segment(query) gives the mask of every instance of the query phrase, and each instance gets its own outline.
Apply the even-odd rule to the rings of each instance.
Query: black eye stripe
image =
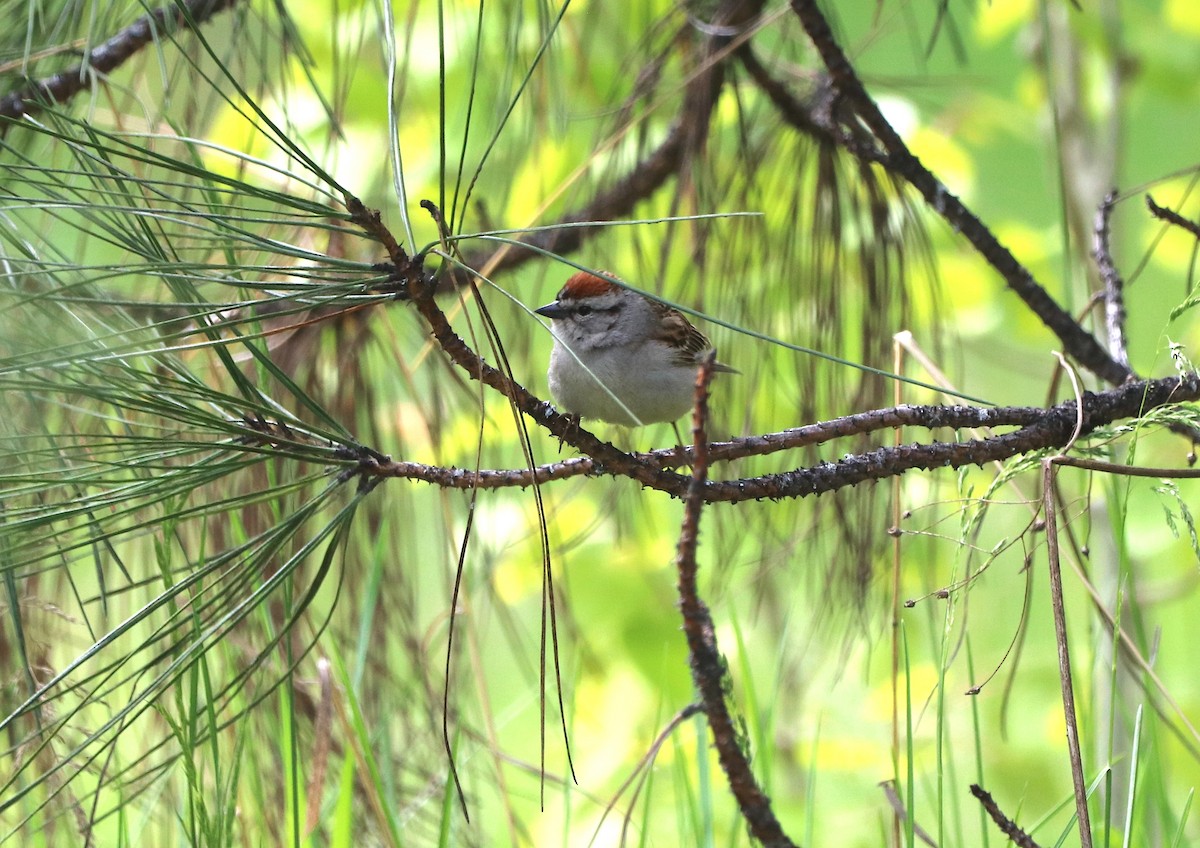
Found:
[[[620,309],[619,305],[604,307],[597,307],[586,304],[579,304],[574,307],[575,314],[579,316],[587,316],[594,313],[604,314],[609,313],[614,313]]]

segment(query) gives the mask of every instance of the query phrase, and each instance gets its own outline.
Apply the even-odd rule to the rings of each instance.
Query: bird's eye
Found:
[[[586,316],[592,313],[593,309],[587,305],[579,305],[576,309],[576,314],[579,316]]]

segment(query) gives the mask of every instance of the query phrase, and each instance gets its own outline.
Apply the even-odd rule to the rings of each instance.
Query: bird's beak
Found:
[[[569,313],[558,301],[554,301],[533,311],[537,314],[552,319],[558,319],[563,318]]]

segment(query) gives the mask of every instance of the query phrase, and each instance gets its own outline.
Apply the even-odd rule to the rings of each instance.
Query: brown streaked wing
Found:
[[[669,309],[665,312],[663,320],[664,336],[670,340],[682,339],[677,360],[682,365],[692,366],[697,364],[701,355],[710,350],[712,346],[707,337],[686,319],[683,314],[673,309]]]

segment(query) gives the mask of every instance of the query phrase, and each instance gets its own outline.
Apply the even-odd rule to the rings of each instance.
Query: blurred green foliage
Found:
[[[346,218],[343,189],[375,208],[410,252],[437,242],[437,229],[417,203],[432,198],[470,258],[495,249],[485,230],[547,226],[616,182],[673,131],[707,33],[701,4],[400,4],[291,2],[242,4],[199,29],[156,44],[79,99],[9,129],[0,152],[2,295],[0,346],[4,608],[0,836],[25,844],[337,844],[736,845],[749,841],[698,717],[657,738],[694,698],[672,569],[681,505],[621,478],[579,477],[527,488],[464,493],[397,478],[356,490],[342,446],[363,444],[396,459],[460,468],[519,469],[527,464],[512,409],[447,364],[411,307],[366,287],[384,254]],[[993,489],[997,468],[923,474],[809,500],[714,505],[703,513],[700,572],[758,773],[789,835],[806,845],[887,845],[895,813],[878,785],[886,780],[938,845],[1002,844],[966,789],[978,782],[1041,844],[1076,844],[1035,469]],[[754,332],[890,372],[894,333],[910,329],[957,389],[999,404],[1041,405],[1071,396],[1051,354],[1057,341],[958,236],[880,174],[799,136],[734,62],[703,145],[664,186],[568,257],[722,321],[703,326],[741,375],[715,384],[716,436],[759,434],[896,402],[941,402],[940,396],[769,343]],[[1096,286],[1089,231],[1097,202],[1117,186],[1112,248],[1127,281],[1131,364],[1148,377],[1172,373],[1169,342],[1195,345],[1194,315],[1169,316],[1191,291],[1196,243],[1145,214],[1142,193],[1194,218],[1200,11],[1188,0],[1074,5],[1059,0],[933,4],[855,0],[826,5],[842,45],[913,151],[981,217],[1059,302],[1082,314]],[[1200,832],[1188,815],[1198,767],[1194,526],[1193,485],[1061,471],[1063,516],[1084,554],[1066,570],[1071,646],[1097,834],[1138,844],[1189,844]],[[75,50],[32,61],[39,51],[116,32],[144,12],[140,4],[10,4],[2,60],[10,88],[75,64]],[[527,311],[551,299],[571,266],[547,256],[479,284],[514,378],[543,397],[550,337]],[[750,40],[764,65],[800,93],[820,92],[817,62],[789,9],[769,6]],[[1112,460],[1179,467],[1188,446],[1157,427],[1092,440]],[[717,466],[726,479],[794,468],[891,443],[891,435]],[[479,303],[465,291],[441,300],[461,336],[495,363]],[[628,432],[600,427],[601,435],[634,450],[675,444],[668,426]],[[1117,660],[1100,607],[1110,611],[1154,670]],[[571,451],[529,424],[533,461],[549,463]],[[545,621],[544,549],[554,578],[557,657]],[[460,813],[443,727],[471,817]],[[904,433],[903,441],[953,438],[952,433]],[[893,667],[893,631],[908,649]],[[907,359],[902,374],[936,379]],[[1137,782],[1130,781],[1138,709]]]

